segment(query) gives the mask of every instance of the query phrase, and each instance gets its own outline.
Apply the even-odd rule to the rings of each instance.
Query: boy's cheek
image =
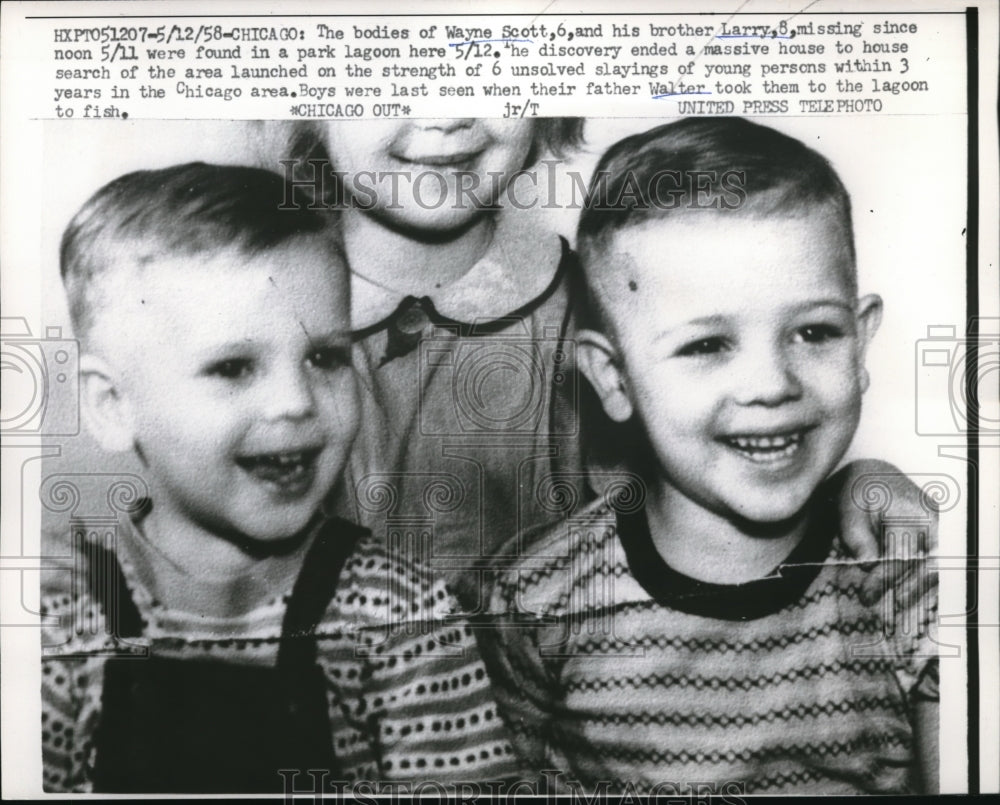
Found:
[[[863,395],[867,387],[867,375],[862,367],[839,376],[834,383],[834,389],[831,393],[840,397],[842,406],[854,411],[856,415],[860,412]]]
[[[635,381],[625,380],[626,392],[634,406],[647,422],[661,428],[676,429],[684,427],[686,422],[697,419],[712,406],[710,399],[713,395],[706,384],[699,384],[692,378],[682,373],[655,370]]]
[[[176,398],[156,409],[146,411],[137,424],[137,433],[146,434],[146,440],[153,439],[170,444],[185,444],[187,449],[192,449],[203,453],[221,449],[242,429],[241,417],[226,406],[220,408],[216,402],[191,396]]]
[[[827,402],[838,406],[849,405],[859,399],[864,390],[862,381],[865,375],[863,367],[851,352],[845,350],[822,361],[805,361],[799,364],[799,376],[805,381],[805,385]]]
[[[686,390],[679,388],[676,382],[672,383],[668,376],[654,374],[633,383],[626,377],[623,381],[626,394],[635,410],[646,420],[671,419],[670,409],[683,402],[687,395]]]
[[[324,407],[326,418],[331,425],[331,429],[340,439],[347,440],[353,438],[360,425],[360,397],[354,372],[343,372],[338,379],[333,382],[331,393],[327,395]]]

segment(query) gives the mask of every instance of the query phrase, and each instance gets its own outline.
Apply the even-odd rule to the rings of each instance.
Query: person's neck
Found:
[[[491,214],[480,215],[470,226],[439,236],[422,237],[417,233],[389,228],[385,223],[360,210],[347,210],[343,218],[343,236],[351,271],[373,284],[402,295],[430,296],[461,278],[484,256],[492,241],[494,225]]]
[[[142,550],[155,597],[168,608],[210,616],[223,617],[237,615],[291,590],[315,533],[313,526],[300,534],[278,543],[253,543],[234,534],[225,535],[216,533],[165,504],[156,504],[137,527],[145,544]]]
[[[669,484],[662,484],[658,487],[651,485],[646,504],[646,513],[654,546],[661,557],[671,568],[693,579],[718,584],[740,584],[764,577],[782,562],[799,544],[805,536],[808,523],[808,513],[805,509],[792,519],[773,524],[755,524],[728,518],[706,509]]]

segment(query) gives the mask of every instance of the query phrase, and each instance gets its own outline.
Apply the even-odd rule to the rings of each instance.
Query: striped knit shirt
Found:
[[[454,604],[442,585],[420,566],[388,552],[366,530],[336,520],[349,531],[331,538],[358,539],[317,612],[314,649],[321,704],[324,687],[330,735],[326,742],[335,755],[336,771],[326,782],[379,781],[484,781],[517,776],[518,768],[470,629],[463,619],[451,615]],[[44,790],[86,792],[95,791],[95,767],[99,761],[102,712],[108,694],[104,679],[114,670],[142,667],[145,657],[184,661],[179,668],[206,667],[211,675],[227,668],[274,668],[282,646],[291,643],[282,633],[293,590],[232,618],[207,618],[167,608],[155,599],[137,567],[135,548],[128,550],[130,525],[119,526],[118,551],[103,549],[97,533],[78,534],[80,552],[88,557],[84,585],[62,573],[65,590],[43,588],[42,614],[55,624],[44,631],[42,656],[42,720]],[[125,637],[107,613],[122,610],[125,598],[133,601],[142,625],[138,637]],[[302,773],[293,783],[296,790],[314,791],[314,779]],[[120,577],[117,597],[95,594],[94,589],[113,587],[114,576]],[[220,747],[220,758],[240,758],[240,746]],[[266,777],[280,793],[283,783],[276,770],[265,770]],[[190,741],[196,736],[179,733],[169,740]]]
[[[491,598],[491,611],[507,613],[504,627],[484,631],[483,647],[516,748],[533,769],[553,769],[586,787],[667,794],[709,790],[726,794],[904,792],[911,789],[915,753],[911,715],[914,697],[937,698],[936,644],[929,634],[936,617],[936,580],[925,572],[887,573],[886,595],[871,607],[860,602],[858,592],[870,569],[851,561],[837,534],[836,513],[829,503],[814,512],[812,531],[771,577],[741,585],[716,585],[695,581],[666,566],[653,546],[644,509],[620,510],[601,500],[539,537],[499,576]]]

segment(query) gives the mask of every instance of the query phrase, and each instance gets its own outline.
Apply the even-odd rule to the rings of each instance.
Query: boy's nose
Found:
[[[775,348],[762,349],[751,355],[743,363],[737,377],[735,397],[739,403],[746,405],[775,406],[800,397],[802,393],[802,387],[792,360],[783,350]]]
[[[315,398],[312,384],[304,371],[277,372],[265,390],[264,408],[269,419],[300,419],[312,416],[315,412]]]

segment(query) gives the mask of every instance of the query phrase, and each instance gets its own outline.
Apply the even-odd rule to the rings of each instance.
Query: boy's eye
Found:
[[[717,354],[730,348],[727,341],[721,337],[714,336],[698,339],[690,342],[681,347],[675,354],[679,357],[688,357]]]
[[[319,370],[328,371],[340,368],[349,365],[350,361],[350,356],[347,349],[342,347],[321,347],[313,350],[308,356],[307,361],[310,365]]]
[[[240,379],[249,375],[253,369],[253,363],[248,359],[227,359],[213,363],[205,369],[205,374],[226,379]]]
[[[795,340],[806,343],[821,344],[844,336],[844,332],[840,327],[830,324],[811,324],[798,328],[795,334]]]

